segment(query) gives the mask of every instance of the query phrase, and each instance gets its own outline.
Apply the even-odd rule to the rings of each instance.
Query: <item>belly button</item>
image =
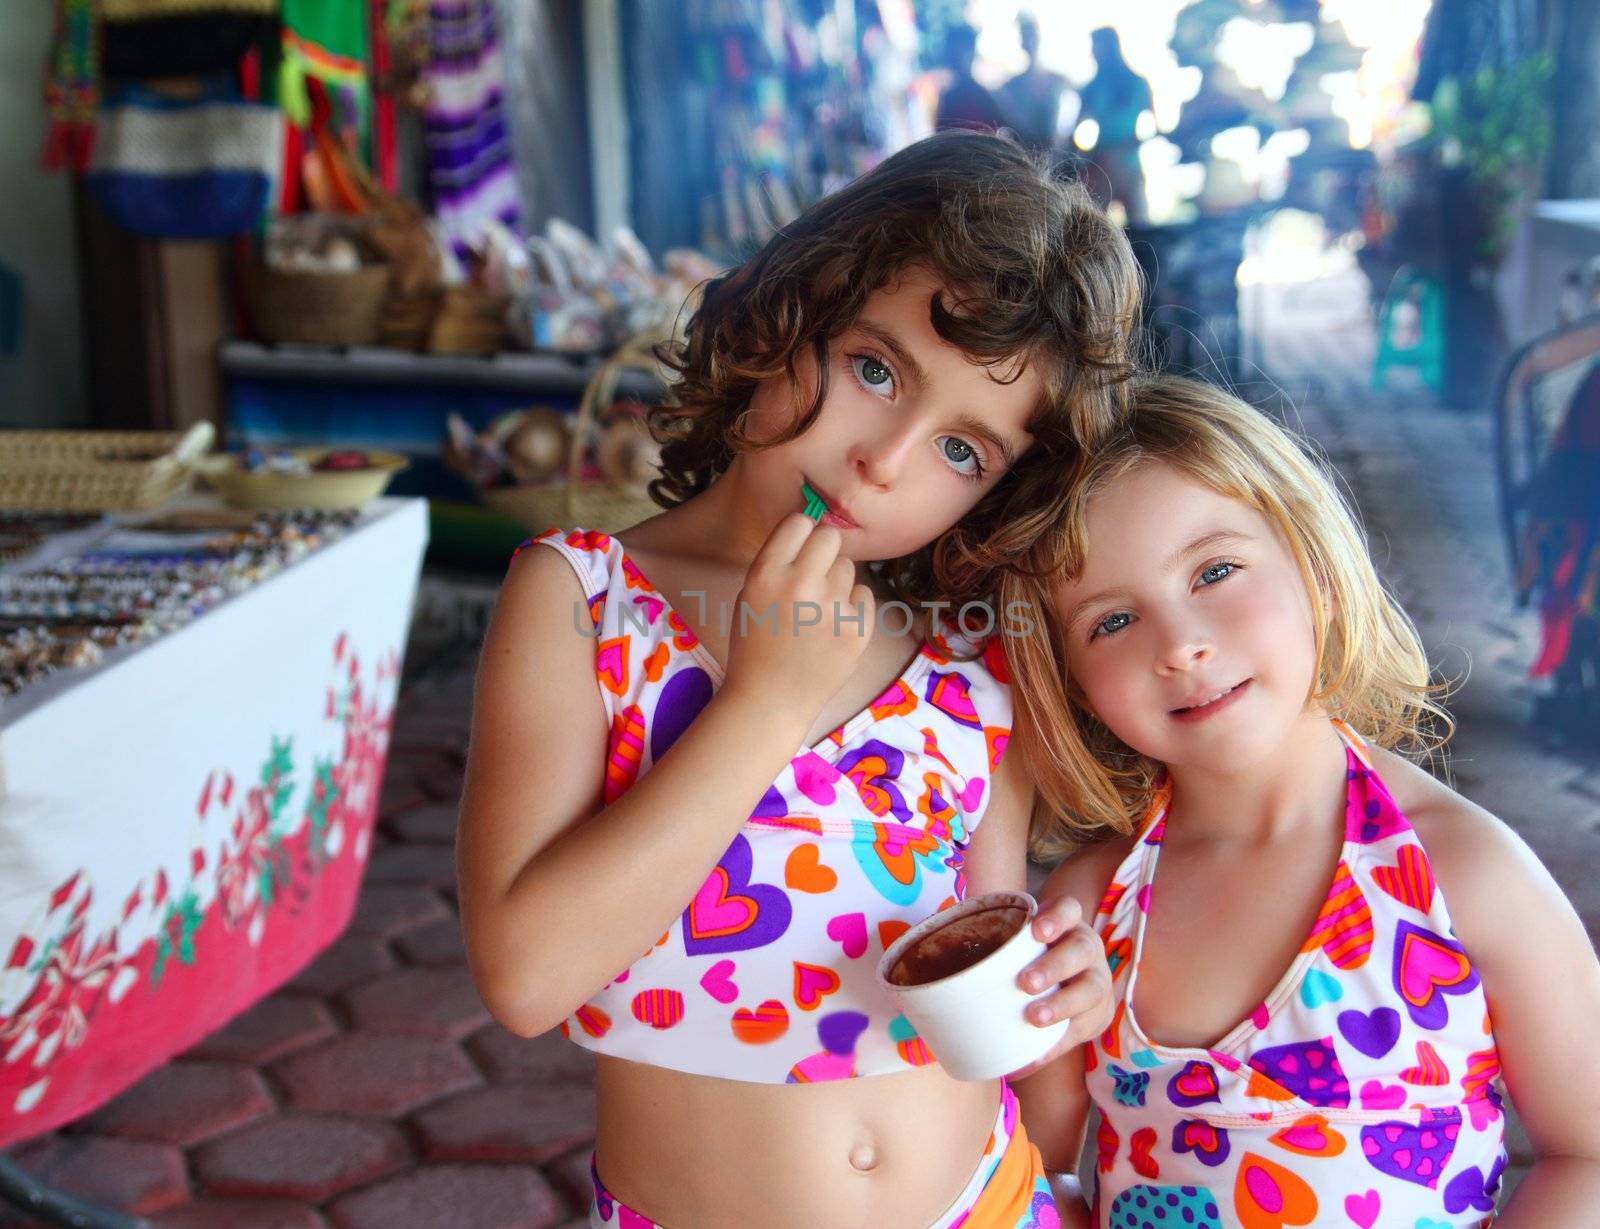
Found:
[[[878,1156],[872,1145],[863,1143],[853,1147],[849,1157],[850,1163],[855,1170],[863,1172],[870,1172],[878,1166]]]

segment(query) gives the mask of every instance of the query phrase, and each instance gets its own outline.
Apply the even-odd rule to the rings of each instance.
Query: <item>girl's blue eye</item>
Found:
[[[1207,566],[1200,574],[1199,580],[1202,585],[1209,585],[1214,584],[1230,575],[1240,565],[1230,562],[1221,562]]]
[[[945,458],[963,476],[981,478],[984,473],[984,468],[975,451],[969,443],[957,436],[944,436],[941,441],[941,450]]]
[[[1125,612],[1118,612],[1110,615],[1096,624],[1090,639],[1105,635],[1112,635],[1126,627],[1131,621],[1131,616]]]
[[[887,393],[892,396],[894,385],[893,372],[882,361],[869,354],[852,355],[850,360],[853,371],[859,383],[868,391],[877,394]]]

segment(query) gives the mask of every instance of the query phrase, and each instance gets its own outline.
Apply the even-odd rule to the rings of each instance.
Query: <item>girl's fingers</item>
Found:
[[[1112,990],[1110,986],[1110,971],[1101,953],[1101,959],[1093,960],[1051,992],[1039,996],[1026,1010],[1027,1019],[1040,1028],[1065,1019],[1069,1022],[1059,1041],[1048,1054],[1018,1071],[1011,1072],[1009,1079],[1021,1080],[1104,1031],[1112,1019]],[[1073,944],[1079,935],[1071,935],[1057,947]]]
[[[826,575],[827,579],[841,589],[848,591],[856,582],[857,569],[854,561],[844,555],[838,555],[827,569]]]
[[[1049,943],[1080,924],[1083,920],[1082,908],[1076,898],[1068,895],[1043,904],[1033,923],[1034,934],[1040,941]]]
[[[1055,983],[1063,982],[1086,969],[1098,964],[1103,966],[1105,962],[1104,948],[1100,939],[1086,927],[1079,925],[1067,933],[1021,972],[1017,983],[1028,993],[1039,993]]]
[[[864,635],[870,635],[876,613],[876,597],[872,589],[867,585],[858,583],[852,586],[849,596],[850,606],[863,612],[865,625]]]
[[[763,567],[776,567],[792,563],[818,526],[802,513],[796,512],[780,520],[760,549],[750,566],[749,572],[753,574]]]
[[[1083,1033],[1079,1040],[1100,1031],[1099,1021],[1109,1000],[1109,984],[1092,970],[1081,974],[1060,986],[1055,992],[1038,999],[1026,1009],[1027,1018],[1038,1026],[1045,1026],[1065,1018],[1077,1025],[1081,1022],[1088,1031]]]
[[[841,532],[832,525],[814,525],[793,559],[796,569],[806,575],[824,576],[838,556],[843,540]],[[802,514],[802,519],[810,523]]]

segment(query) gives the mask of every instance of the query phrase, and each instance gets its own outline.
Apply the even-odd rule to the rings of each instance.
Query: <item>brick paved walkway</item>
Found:
[[[22,1163],[66,1188],[150,1216],[158,1226],[228,1229],[433,1229],[539,1229],[575,1225],[585,1205],[594,1098],[590,1062],[581,1050],[552,1037],[521,1041],[492,1024],[467,979],[453,902],[452,842],[470,695],[470,655],[460,649],[409,687],[402,700],[372,863],[351,930],[288,987],[94,1116],[15,1151]],[[1358,496],[1382,566],[1450,674],[1472,667],[1453,705],[1461,721],[1452,759],[1457,786],[1522,831],[1576,900],[1595,937],[1600,929],[1600,765],[1543,747],[1528,724],[1533,619],[1513,610],[1494,516],[1487,422],[1442,411],[1381,410],[1352,397],[1349,410],[1304,409],[1299,420],[1326,448]]]

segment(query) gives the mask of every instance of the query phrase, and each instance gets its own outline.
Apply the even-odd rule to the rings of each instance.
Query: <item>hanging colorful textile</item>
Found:
[[[433,0],[429,7],[431,61],[423,76],[428,96],[423,113],[427,163],[435,214],[458,255],[465,256],[485,220],[495,219],[517,229],[520,209],[504,102],[504,77],[491,0]]]
[[[45,100],[48,124],[42,162],[47,169],[83,170],[88,164],[93,144],[95,113],[98,96],[98,5],[96,0],[57,0],[54,27],[46,73]]]
[[[398,189],[398,149],[395,99],[387,87],[391,71],[391,50],[388,34],[387,12],[390,0],[371,0],[369,11],[374,102],[373,139],[373,170],[380,185],[387,191],[393,193]]]
[[[101,21],[100,72],[103,79],[142,79],[211,75],[231,71],[241,58],[254,50],[268,52],[278,36],[279,0],[99,0]]]
[[[100,205],[117,224],[134,233],[167,238],[216,238],[248,231],[259,223],[267,207],[282,136],[281,115],[275,107],[243,97],[236,82],[225,76],[198,80],[181,92],[166,91],[135,83],[109,88],[97,116],[97,138],[84,181]]]
[[[283,54],[280,75],[279,102],[291,122],[304,129],[311,121],[311,103],[307,88],[307,79],[322,81],[335,101],[335,128],[356,128],[364,137],[369,120],[370,91],[368,82],[369,26],[366,0],[282,0]]]
[[[369,120],[370,90],[367,73],[369,29],[367,0],[282,0],[282,48],[277,97],[287,119],[277,211],[285,213],[298,212],[305,200],[305,161],[314,144],[306,131],[312,126],[314,113],[311,83],[317,83],[328,108],[325,122],[335,135],[350,132],[364,138]],[[320,97],[316,119],[323,121]]]

